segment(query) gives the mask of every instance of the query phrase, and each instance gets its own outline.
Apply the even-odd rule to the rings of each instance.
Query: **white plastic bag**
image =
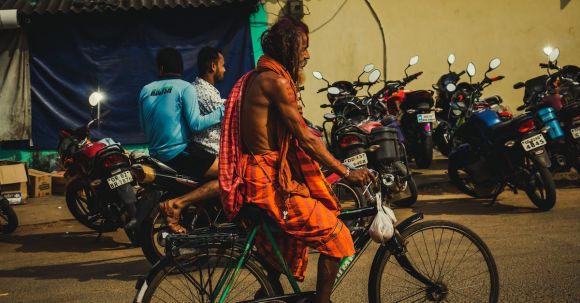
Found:
[[[391,239],[394,234],[394,224],[397,220],[393,211],[389,208],[382,205],[381,193],[380,192],[376,194],[377,211],[378,211],[369,229],[369,234],[372,240],[378,243],[382,244],[386,242]]]

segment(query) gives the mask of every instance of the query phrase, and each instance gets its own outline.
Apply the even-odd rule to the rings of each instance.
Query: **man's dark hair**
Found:
[[[199,75],[200,76],[211,70],[212,63],[218,64],[217,63],[220,54],[222,54],[221,50],[213,47],[205,47],[200,50],[197,59],[198,59],[197,63]]]
[[[261,38],[261,45],[264,53],[280,63],[285,67],[295,81],[297,82],[300,68],[300,46],[301,48],[300,37],[301,33],[308,35],[309,31],[308,26],[301,21],[290,17],[283,17],[269,29],[264,32]]]
[[[157,66],[158,70],[164,73],[175,74],[181,75],[183,72],[183,60],[180,52],[173,48],[164,48],[159,51],[156,58]]]

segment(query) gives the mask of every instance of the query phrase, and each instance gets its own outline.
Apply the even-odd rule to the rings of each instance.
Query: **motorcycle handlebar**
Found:
[[[322,88],[317,91],[317,93],[320,93],[325,91],[329,88],[328,87],[326,88]]]
[[[499,76],[498,76],[490,78],[490,81],[493,82],[501,80],[505,78],[505,76],[501,75]]]
[[[420,72],[413,74],[403,79],[404,82],[407,83],[408,83],[416,79],[421,75],[423,74],[423,72]]]
[[[467,72],[464,70],[462,71],[458,74],[458,77],[460,77]]]

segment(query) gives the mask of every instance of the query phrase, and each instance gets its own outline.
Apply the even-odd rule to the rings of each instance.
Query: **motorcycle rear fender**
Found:
[[[547,168],[551,167],[551,162],[547,151],[544,146],[530,151],[528,153],[530,157],[536,159],[539,164]]]

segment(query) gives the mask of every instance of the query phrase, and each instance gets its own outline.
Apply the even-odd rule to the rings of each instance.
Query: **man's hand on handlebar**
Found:
[[[363,186],[375,181],[375,177],[368,169],[364,168],[362,169],[351,169],[349,175],[344,179],[351,183]]]

